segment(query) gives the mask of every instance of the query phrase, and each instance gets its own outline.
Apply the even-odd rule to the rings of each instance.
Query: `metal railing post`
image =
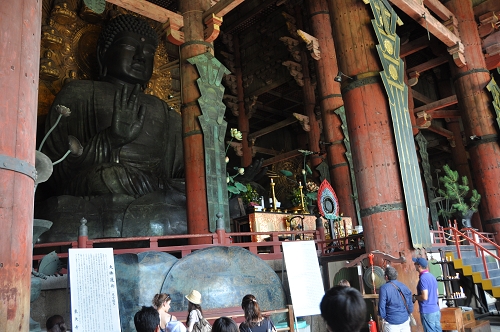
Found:
[[[87,248],[88,234],[88,229],[87,224],[86,226],[87,221],[85,218],[81,218],[81,221],[80,219],[81,224],[79,228],[78,237],[78,248]]]

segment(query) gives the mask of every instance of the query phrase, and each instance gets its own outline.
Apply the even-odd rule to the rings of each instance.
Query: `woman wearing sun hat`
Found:
[[[192,290],[189,294],[184,297],[188,300],[188,317],[186,323],[187,328],[187,332],[192,332],[194,324],[200,321],[203,316],[201,305],[201,293],[196,290]]]

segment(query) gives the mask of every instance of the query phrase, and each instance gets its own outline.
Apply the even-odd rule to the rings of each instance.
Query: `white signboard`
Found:
[[[299,317],[320,314],[320,303],[324,295],[323,283],[319,267],[319,264],[314,241],[291,241],[282,243],[283,250],[292,301],[295,316]]]
[[[113,252],[112,248],[92,248],[90,249],[69,249],[69,271],[71,298],[72,331],[77,332],[92,332],[96,331],[121,332],[120,323]]]

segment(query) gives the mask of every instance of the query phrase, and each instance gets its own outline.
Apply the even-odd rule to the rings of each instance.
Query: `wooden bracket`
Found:
[[[233,95],[237,95],[237,80],[236,75],[230,74],[222,76],[225,84],[226,82],[226,87],[230,90]]]
[[[287,67],[290,73],[295,80],[298,85],[302,87],[304,84],[303,78],[302,67],[299,63],[291,61],[286,61],[282,63],[282,64]]]
[[[426,111],[422,111],[415,114],[417,115],[416,124],[419,129],[426,129],[430,127],[432,123],[432,118]]]
[[[249,120],[255,112],[256,108],[255,106],[257,102],[258,96],[253,95],[253,96],[246,98],[245,99],[245,107],[248,118]]]
[[[484,38],[482,42],[482,48],[485,53],[490,57],[500,53],[500,31],[497,31]]]
[[[180,31],[181,27],[175,24],[169,19],[163,24],[163,29],[165,30],[167,37],[168,41],[175,45],[182,45],[184,42],[184,33]]]
[[[448,47],[447,49],[449,53],[452,57],[456,66],[460,68],[464,66],[466,62],[464,55],[464,45],[460,42],[456,42],[458,43],[451,47]]]
[[[443,25],[457,36],[459,36],[458,26],[458,22],[455,16],[451,16],[449,19],[444,21],[443,24]]]
[[[494,32],[497,28],[497,23],[499,20],[498,16],[493,11],[488,13],[484,14],[479,17],[480,25],[478,26],[478,30],[480,38],[483,38]]]
[[[215,14],[211,14],[211,15],[206,17],[204,20],[205,25],[207,26],[204,31],[204,38],[206,42],[213,42],[218,36],[220,32],[220,25],[222,24],[223,18],[221,17],[216,16]]]
[[[234,96],[227,94],[226,93],[223,97],[223,100],[227,108],[231,111],[234,116],[239,116],[238,105],[238,98]]]
[[[290,37],[285,36],[278,38],[287,46],[288,50],[292,56],[292,57],[295,61],[300,62],[301,60],[300,51],[298,47],[299,41],[295,39]]]
[[[311,128],[310,127],[310,121],[308,116],[297,113],[293,113],[293,115],[300,123],[304,131],[309,132]]]
[[[299,29],[297,31],[298,36],[306,43],[306,48],[310,51],[312,58],[316,60],[320,60],[321,59],[321,55],[319,47],[319,42],[317,38]]]
[[[226,142],[234,149],[236,155],[241,157],[242,155],[243,157],[242,144],[243,143],[228,141],[230,142]]]
[[[420,74],[418,71],[413,71],[408,73],[408,83],[407,81],[408,86],[415,86],[418,82],[418,81]]]

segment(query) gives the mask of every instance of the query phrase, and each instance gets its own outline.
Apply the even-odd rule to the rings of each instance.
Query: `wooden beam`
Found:
[[[450,47],[454,46],[461,42],[460,38],[454,34],[441,23],[431,14],[427,8],[413,0],[389,0],[391,2],[421,25],[424,29],[428,29],[430,33],[440,40],[446,45]],[[425,19],[423,18],[425,13]]]
[[[448,20],[453,17],[454,17],[454,14],[446,7],[440,2],[437,0],[424,0],[424,5],[428,8],[441,19],[444,21]]]
[[[271,165],[282,161],[296,157],[302,155],[302,153],[297,149],[291,151],[283,153],[275,157],[270,158],[263,161],[262,166],[263,167]]]
[[[203,20],[204,22],[207,17],[209,17],[213,14],[218,17],[222,17],[232,10],[244,1],[245,0],[220,0],[219,2],[203,13]]]
[[[299,120],[294,117],[291,117],[284,120],[267,127],[261,130],[260,130],[248,135],[248,139],[250,140],[254,140],[258,137],[263,136],[267,134],[275,131],[279,129],[287,126],[297,122]]]
[[[279,151],[273,150],[275,149],[271,149],[255,146],[253,146],[251,147],[254,152],[257,153],[267,154],[268,155],[275,156],[279,154]]]
[[[400,57],[403,58],[407,56],[417,52],[429,46],[430,42],[427,36],[423,36],[416,39],[401,46],[400,51]]]
[[[273,90],[269,90],[271,91],[267,91],[267,93],[277,97],[280,99],[284,99],[298,104],[302,104],[301,99],[301,92],[297,90],[297,91],[292,94],[295,96],[299,96],[299,98],[293,98],[289,97],[290,93],[285,94],[277,92]]]
[[[421,64],[408,69],[406,71],[408,74],[414,72],[418,72],[420,75],[421,73],[449,62],[450,56],[448,55],[443,55],[441,56],[433,59]]]
[[[474,15],[477,19],[482,15],[489,12],[495,12],[500,11],[500,2],[497,0],[487,0],[474,7]]]
[[[108,2],[119,6],[123,8],[138,14],[142,15],[151,19],[159,22],[164,23],[168,20],[176,26],[182,27],[184,24],[182,15],[173,12],[163,8],[145,0],[105,0]]]
[[[459,118],[461,117],[460,112],[459,110],[444,110],[440,109],[442,110],[435,110],[427,112],[433,119],[442,118]]]
[[[489,70],[493,70],[499,67],[500,67],[500,54],[496,54],[496,55],[485,57],[486,64],[486,68]]]
[[[457,99],[456,94],[452,96],[448,97],[431,103],[414,109],[414,113],[424,111],[428,112],[444,108],[451,105],[457,104]]]
[[[412,89],[412,92],[413,98],[425,104],[429,104],[435,101],[431,99],[419,92],[414,89]]]
[[[450,140],[454,138],[454,136],[452,132],[442,127],[438,126],[434,125],[436,124],[431,124],[427,129],[433,132],[443,136]]]

